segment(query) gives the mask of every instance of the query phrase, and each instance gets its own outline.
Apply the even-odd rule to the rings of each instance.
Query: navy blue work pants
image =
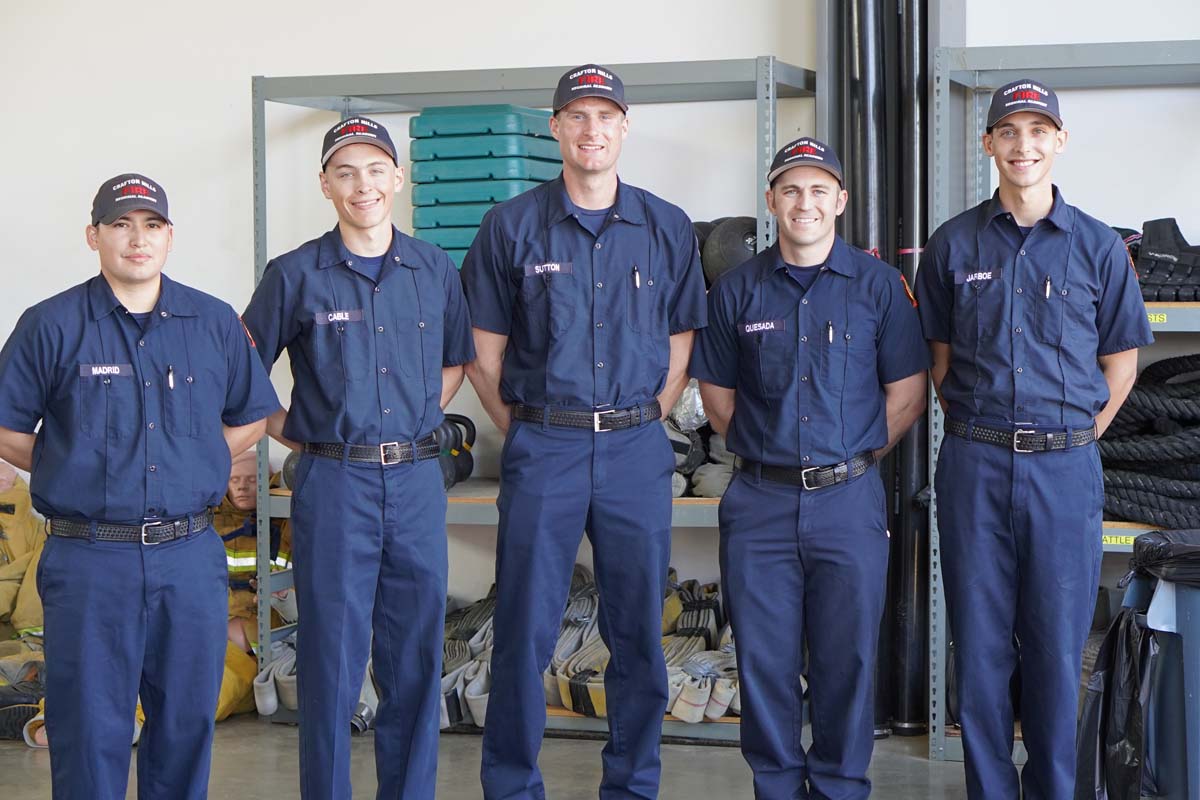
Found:
[[[37,580],[44,609],[46,677],[45,724],[49,745],[54,800],[125,800],[136,706],[140,697],[145,718],[137,753],[137,796],[143,800],[202,800],[207,797],[213,729],[225,654],[228,579],[223,542],[211,527],[189,537],[155,545],[49,536],[39,562]]]
[[[301,796],[306,800],[349,800],[352,795],[350,775],[350,730],[370,650],[379,697],[374,736],[379,799],[432,800],[435,796],[440,704],[440,680],[447,574],[446,499],[437,459],[387,466],[357,463],[305,454],[298,466],[292,506],[294,569],[299,618],[297,642],[297,687],[299,698]]]
[[[874,680],[878,637],[883,608],[889,550],[883,486],[876,467],[856,479],[813,491],[758,478],[746,470],[736,473],[719,507],[720,557],[723,591],[735,638],[741,701],[741,748],[754,776],[754,796],[760,800],[826,799],[845,800],[869,797],[871,785],[866,775],[873,748]],[[813,742],[807,754],[802,745],[803,709],[802,672],[808,683]]]
[[[537,760],[547,718],[542,674],[552,657],[567,600],[574,562],[584,530],[591,541],[599,596],[599,630],[612,655],[604,675],[610,738],[603,751],[602,800],[657,797],[660,772],[659,742],[668,693],[662,645],[662,608],[670,553],[672,449],[658,421],[632,429],[598,433],[587,430],[555,428],[513,420],[503,449],[497,554],[497,602],[494,622],[493,681],[483,742],[482,783],[486,800],[543,800],[545,791]]]
[[[937,512],[946,600],[953,640],[968,793],[971,800],[1057,800],[1073,797],[1076,759],[1076,731],[1082,652],[1091,623],[1102,554],[1103,483],[1098,449],[1094,444],[1062,451],[1026,454],[949,435],[942,442],[936,472]],[[1009,679],[1019,667],[1022,681],[1020,711],[1023,740],[1028,757],[1019,779],[1011,757],[1015,729]]]

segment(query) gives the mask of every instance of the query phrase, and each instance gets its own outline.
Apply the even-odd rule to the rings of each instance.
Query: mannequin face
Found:
[[[243,511],[251,511],[255,509],[257,498],[257,464],[254,458],[237,459],[233,464],[228,488],[227,496],[236,509]]]

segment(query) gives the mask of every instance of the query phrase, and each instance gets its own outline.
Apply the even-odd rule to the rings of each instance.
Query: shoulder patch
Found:
[[[899,273],[901,282],[905,292],[913,308],[918,308],[918,303],[913,292],[911,290],[903,273]]]
[[[238,319],[247,337],[252,348],[256,349],[256,343],[253,337],[242,319],[243,318],[239,315]]]

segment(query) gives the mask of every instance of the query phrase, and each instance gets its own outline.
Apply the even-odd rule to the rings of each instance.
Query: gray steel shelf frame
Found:
[[[1059,90],[1200,85],[1200,41],[1164,41],[1152,42],[949,48],[936,48],[929,92],[933,121],[928,153],[933,171],[930,181],[931,231],[961,211],[990,197],[990,161],[979,147],[992,90],[1020,77],[1035,76]],[[943,713],[945,707],[945,659],[949,633],[941,576],[935,495],[930,510],[929,667],[929,754],[933,760],[963,760],[962,742],[960,737],[947,737]],[[1153,329],[1157,332],[1200,332],[1200,304],[1147,304]],[[941,411],[931,393],[929,482],[932,487],[937,454],[943,432]],[[1105,552],[1130,552],[1130,544],[1109,540],[1104,545]],[[1105,529],[1106,537],[1135,535],[1149,529]],[[1019,741],[1014,749],[1014,757],[1022,762],[1025,754]]]
[[[255,283],[260,280],[267,264],[266,103],[270,102],[331,111],[341,115],[416,112],[429,106],[505,103],[544,107],[568,65],[550,67],[279,77],[252,77],[252,121]],[[778,99],[815,97],[818,84],[818,73],[766,56],[745,59],[619,64],[609,65],[622,77],[630,104],[749,100],[756,100],[758,167],[754,177],[760,251],[774,239],[774,218],[768,213],[762,187],[776,148],[776,108]],[[291,572],[270,575],[269,526],[270,510],[282,510],[282,502],[269,496],[268,444],[266,438],[258,445],[258,528],[257,553],[258,575],[270,577],[258,581],[258,642],[265,643],[284,637],[290,630],[270,631],[270,592],[291,586]],[[258,649],[259,670],[270,664],[270,648],[263,643]],[[818,7],[822,14],[826,0],[820,0]]]

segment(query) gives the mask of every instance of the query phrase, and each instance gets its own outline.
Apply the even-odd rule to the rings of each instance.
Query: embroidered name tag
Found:
[[[125,377],[132,376],[133,372],[131,364],[79,364],[79,374],[81,377],[104,376],[120,376]]]
[[[971,272],[959,271],[955,271],[955,284],[973,283],[986,281],[997,280],[1002,277],[1002,268],[995,268],[988,270],[979,270]]]
[[[524,274],[526,277],[556,274],[573,274],[573,262],[544,262],[546,263],[532,264],[524,267]]]
[[[329,311],[319,311],[314,314],[314,320],[317,325],[322,325],[341,322],[361,322],[364,318],[362,309],[355,309],[353,310]]]
[[[743,335],[750,335],[758,333],[767,332],[782,331],[786,330],[786,320],[764,320],[766,321],[746,322],[738,324],[739,333]]]

